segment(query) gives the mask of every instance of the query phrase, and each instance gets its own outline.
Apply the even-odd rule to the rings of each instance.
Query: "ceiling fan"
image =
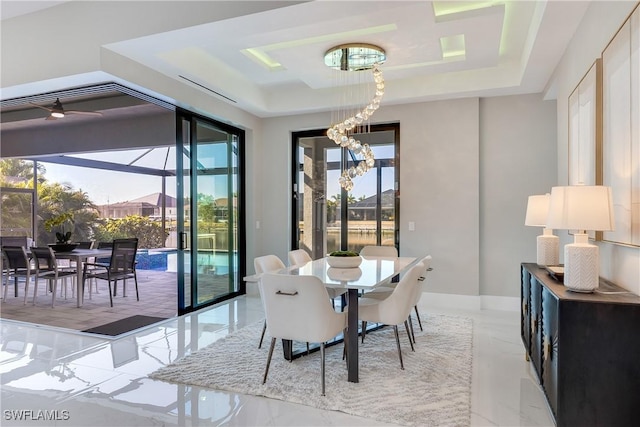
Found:
[[[51,114],[44,120],[54,120],[65,117],[65,115],[70,114],[88,115],[97,116],[102,116],[101,112],[86,111],[64,110],[63,106],[58,97],[51,107],[47,107],[36,104],[30,102],[31,105],[49,112]]]

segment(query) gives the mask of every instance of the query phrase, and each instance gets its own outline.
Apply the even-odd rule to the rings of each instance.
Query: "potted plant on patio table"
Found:
[[[51,232],[54,228],[58,227],[58,231],[55,232],[56,239],[56,243],[50,244],[49,245],[54,251],[61,252],[68,252],[73,250],[79,245],[76,243],[71,243],[72,231],[67,231],[64,225],[69,224],[73,225],[73,215],[71,211],[67,211],[48,219],[44,221],[44,227],[46,231]]]

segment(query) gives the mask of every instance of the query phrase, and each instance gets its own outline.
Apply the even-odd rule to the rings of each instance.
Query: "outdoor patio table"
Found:
[[[89,258],[110,258],[112,252],[111,248],[106,248],[102,249],[78,249],[68,252],[55,252],[55,257],[59,259],[68,259],[76,262],[77,276],[76,284],[77,288],[76,297],[77,295],[77,307],[81,307],[83,303],[84,286],[83,285],[83,265],[87,260]]]

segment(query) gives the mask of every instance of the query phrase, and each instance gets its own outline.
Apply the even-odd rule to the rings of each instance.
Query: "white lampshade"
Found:
[[[544,195],[533,195],[528,197],[528,201],[525,219],[525,226],[533,226],[546,227],[550,197],[548,193]]]
[[[543,227],[543,234],[538,236],[536,240],[537,244],[537,255],[536,260],[538,265],[543,266],[554,265],[558,265],[559,261],[559,238],[553,234],[552,229],[546,227],[550,198],[550,194],[538,195],[529,196],[528,201],[525,219],[525,225]]]
[[[563,186],[552,188],[547,222],[547,226],[559,229],[578,230],[574,235],[574,243],[565,245],[564,252],[564,284],[568,289],[578,292],[592,292],[599,287],[599,247],[589,243],[586,231],[608,231],[614,229],[614,221],[611,191],[610,187],[600,186]]]
[[[611,191],[610,187],[602,186],[561,186],[552,188],[549,206],[549,211],[546,223],[547,228],[588,231],[610,231],[614,229],[614,218]]]

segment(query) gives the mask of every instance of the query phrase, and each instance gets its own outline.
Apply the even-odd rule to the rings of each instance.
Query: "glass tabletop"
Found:
[[[340,268],[330,267],[327,262],[326,258],[311,261],[301,266],[290,267],[279,272],[279,274],[302,275],[310,275],[318,277],[327,287],[350,289],[372,289],[390,282],[393,277],[397,275],[405,272],[421,258],[411,257],[362,257],[362,262],[359,267],[353,268]]]

